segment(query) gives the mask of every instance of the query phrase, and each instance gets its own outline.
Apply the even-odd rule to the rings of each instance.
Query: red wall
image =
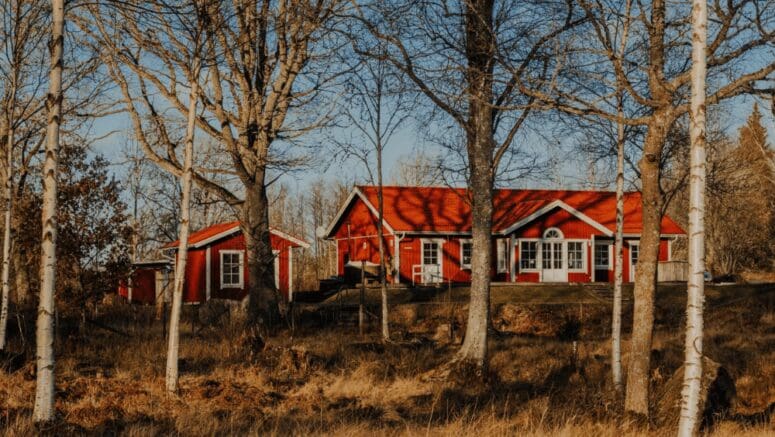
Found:
[[[155,280],[156,268],[137,268],[132,275],[132,301],[138,303],[153,303],[155,300],[156,287]],[[120,296],[128,299],[129,295],[128,284],[123,281],[119,286],[118,292]]]
[[[344,264],[348,261],[367,261],[373,263],[379,262],[376,218],[362,201],[359,199],[352,204],[339,223],[334,236],[337,241],[338,257],[338,275],[344,275]],[[590,241],[592,235],[603,237],[602,232],[563,209],[558,208],[521,228],[514,235],[515,239],[524,238],[541,238],[545,230],[552,227],[560,229],[565,239],[577,239]],[[428,237],[442,240],[442,265],[444,281],[461,282],[471,282],[471,273],[469,269],[460,269],[460,237],[455,236],[435,237]],[[399,242],[400,268],[400,282],[412,284],[412,266],[421,264],[422,247],[421,242],[425,236],[417,235],[407,235]],[[568,282],[591,282],[594,278],[593,246],[587,242],[586,249],[586,272],[568,272]],[[518,244],[512,260],[515,264],[516,282],[538,282],[540,277],[539,272],[519,272],[519,249]],[[493,239],[492,267],[491,278],[497,281],[510,281],[511,265],[507,267],[506,273],[497,273],[497,250]],[[630,260],[629,240],[626,240],[624,250],[624,282],[630,281]],[[668,261],[668,242],[664,238],[660,243],[659,261]],[[392,235],[386,234],[383,239],[388,255],[392,257],[394,252]],[[607,272],[609,281],[613,281],[613,268]]]

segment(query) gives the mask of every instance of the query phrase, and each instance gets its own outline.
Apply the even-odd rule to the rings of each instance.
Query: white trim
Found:
[[[465,264],[463,261],[463,245],[465,244],[469,244],[473,245],[472,241],[472,239],[459,239],[459,250],[460,256],[459,261],[461,270],[471,269],[471,263]],[[473,255],[473,246],[471,248],[471,258]]]
[[[635,282],[635,270],[633,267],[633,255],[632,246],[638,246],[638,253],[640,258],[640,253],[639,249],[640,241],[638,240],[631,240],[627,242],[629,248],[628,252],[629,252],[628,260],[629,264],[629,272],[630,282]]]
[[[214,242],[241,231],[239,223],[238,223],[233,227],[205,239],[189,245],[188,248],[200,248]],[[270,227],[270,233],[300,246],[300,247],[307,248],[311,247],[309,243],[277,229]],[[173,250],[177,248],[169,248]]]
[[[270,233],[298,245],[299,246],[306,249],[310,247],[309,243],[284,232],[270,227]]]
[[[515,238],[513,234],[509,238],[509,255],[510,259],[509,268],[509,273],[511,282],[516,282],[516,264],[514,259],[515,255]]]
[[[289,302],[293,300],[293,248],[289,246],[288,251],[288,283],[289,281],[288,288],[288,298]]]
[[[279,250],[272,250],[273,258],[274,281],[274,284],[278,291],[280,291],[280,284],[279,277],[280,279],[279,273],[280,267]]]
[[[211,297],[211,247],[206,248],[206,300],[209,301]]]
[[[361,199],[375,217],[378,218],[379,216],[378,210],[371,204],[363,193],[358,187],[354,187],[352,191],[330,224],[326,231],[326,238],[330,238],[334,228],[342,218],[347,209],[354,199],[356,195]],[[385,229],[391,234],[395,233],[393,229],[383,217],[382,223]]]
[[[392,281],[396,284],[400,284],[400,243],[401,239],[395,233],[393,237],[394,239],[394,255],[393,259],[394,263],[394,269],[395,273]]]
[[[240,288],[244,288],[244,250],[219,250],[220,262],[220,289]],[[238,254],[239,264],[239,284],[224,284],[223,280],[224,270],[224,254]]]
[[[612,236],[613,232],[601,224],[584,214],[568,205],[563,201],[558,199],[550,203],[531,214],[519,220],[504,230],[499,233],[502,234],[509,234],[513,232],[543,215],[558,207],[565,210],[574,216],[600,231],[607,236]]]
[[[541,240],[537,238],[521,238],[517,240],[517,244],[520,250],[518,263],[519,261],[518,269],[519,273],[524,272],[529,273],[536,272],[540,274],[541,270],[540,265],[541,259],[540,252],[541,252],[539,247]],[[535,252],[536,256],[536,268],[521,268],[522,254],[521,250],[522,242],[536,242],[536,248]]]
[[[565,262],[566,266],[566,271],[574,273],[587,273],[587,268],[588,264],[587,259],[587,249],[589,240],[581,239],[566,239],[564,244],[565,248],[565,254],[566,258]],[[581,250],[582,262],[582,267],[577,269],[573,269],[569,267],[570,261],[569,256],[568,243],[581,243],[582,246]]]
[[[599,240],[594,242],[592,256],[592,262],[593,270],[601,270],[603,269],[610,270],[613,268],[612,249],[614,242],[609,240]],[[596,246],[606,246],[608,253],[608,265],[606,266],[598,265],[596,262]]]
[[[439,270],[439,275],[438,282],[435,281],[431,282],[425,282],[423,277],[422,283],[440,283],[444,282],[443,253],[443,245],[445,240],[441,239],[432,239],[420,238],[420,265],[425,266],[424,261],[424,243],[437,243],[437,259]]]
[[[504,238],[495,238],[496,250],[496,273],[506,273],[508,270],[507,244],[508,240]],[[501,248],[504,251],[501,254]]]
[[[667,239],[667,260],[669,263],[672,259],[672,239]]]
[[[240,226],[238,224],[233,227],[198,242],[191,244],[189,244],[189,248],[199,248],[206,245],[219,240],[240,231]]]

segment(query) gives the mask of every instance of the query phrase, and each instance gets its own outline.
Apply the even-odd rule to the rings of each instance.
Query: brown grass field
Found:
[[[57,348],[57,422],[43,432],[54,435],[361,435],[499,435],[622,436],[618,404],[611,395],[609,358],[610,304],[594,299],[582,299],[579,290],[567,290],[565,302],[553,288],[495,288],[488,385],[464,381],[443,381],[424,377],[447,362],[457,348],[465,319],[465,290],[413,298],[410,291],[396,291],[392,313],[393,343],[382,345],[377,336],[376,320],[371,320],[366,336],[360,337],[350,314],[339,313],[337,303],[326,304],[325,311],[310,305],[298,312],[296,327],[268,337],[264,345],[245,346],[235,323],[215,308],[186,307],[181,340],[181,392],[175,397],[164,393],[165,342],[160,322],[151,321],[152,308],[130,308],[125,303],[101,307],[96,322],[117,332],[89,324],[79,332],[77,318],[61,314]],[[724,366],[735,381],[737,396],[730,412],[704,431],[713,435],[775,435],[774,420],[768,415],[775,400],[775,286],[726,286],[707,289],[706,354]],[[34,332],[28,312],[21,324],[26,333],[26,344],[13,318],[11,351],[0,358],[0,432],[9,436],[39,434],[30,419],[34,395],[34,362],[29,339]],[[652,381],[656,398],[683,360],[682,324],[685,292],[679,285],[659,289]],[[674,435],[675,428],[655,424],[647,435]],[[577,354],[573,354],[573,339],[578,340]]]

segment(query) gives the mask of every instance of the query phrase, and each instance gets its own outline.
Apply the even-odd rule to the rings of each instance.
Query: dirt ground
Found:
[[[365,336],[359,336],[352,313],[309,307],[298,313],[294,331],[284,330],[251,347],[244,346],[238,326],[219,306],[186,308],[181,341],[181,391],[176,397],[164,394],[165,343],[161,323],[151,320],[152,308],[132,308],[124,304],[102,307],[95,321],[79,327],[79,319],[62,314],[57,345],[57,422],[47,432],[51,434],[182,435],[573,435],[622,436],[618,404],[611,395],[609,358],[610,308],[606,302],[571,299],[547,303],[524,290],[495,296],[488,384],[438,380],[428,377],[451,358],[460,341],[466,311],[464,298],[445,301],[443,295],[407,300],[396,294],[391,319],[394,342],[385,345],[377,339],[377,321],[372,319]],[[775,370],[775,286],[759,285],[708,288],[706,354],[724,367],[735,382],[736,396],[731,407],[707,432],[716,435],[774,435]],[[11,351],[0,358],[0,431],[7,436],[37,434],[30,420],[34,391],[34,359],[29,342],[34,328],[22,319],[11,325]],[[684,294],[679,287],[663,287],[659,294],[652,377],[654,399],[659,398],[665,384],[682,363]],[[674,428],[655,423],[648,435],[674,435]],[[625,332],[631,322],[625,318]]]

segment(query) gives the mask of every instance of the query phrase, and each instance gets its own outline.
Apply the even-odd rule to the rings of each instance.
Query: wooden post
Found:
[[[451,275],[448,281],[448,294],[449,316],[449,339],[452,344],[454,341],[454,306],[452,300],[452,288]]]
[[[362,337],[364,333],[364,318],[365,316],[364,311],[365,289],[365,261],[362,261],[361,266],[361,288],[360,292],[359,313],[359,332]]]

